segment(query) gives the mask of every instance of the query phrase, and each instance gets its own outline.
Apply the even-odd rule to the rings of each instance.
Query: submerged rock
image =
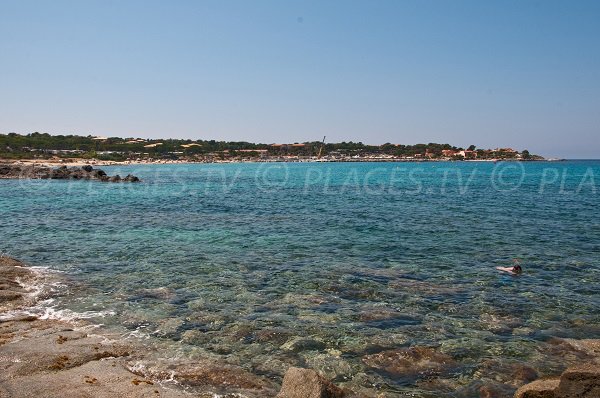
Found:
[[[268,379],[255,375],[239,367],[225,364],[219,364],[207,359],[196,362],[187,362],[175,363],[171,361],[152,363],[146,363],[137,361],[131,365],[130,370],[139,375],[161,381],[174,381],[181,385],[191,387],[203,387],[216,393],[231,392],[251,392],[252,394],[261,393],[265,396],[270,396],[274,395],[273,385]]]
[[[520,319],[508,315],[492,314],[485,313],[480,316],[480,323],[483,330],[489,331],[495,334],[509,334],[513,332],[513,330],[523,325]]]
[[[421,373],[436,373],[448,369],[457,363],[449,356],[427,347],[413,346],[414,347],[389,350],[370,355],[364,356],[362,360],[367,365],[373,368],[398,376],[413,375]]]
[[[315,339],[299,337],[294,337],[281,346],[281,349],[288,351],[300,352],[300,351],[323,350],[326,344],[321,341]]]
[[[292,367],[287,370],[284,377],[282,386],[277,398],[341,398],[346,396],[345,392],[322,377],[314,370]]]
[[[507,362],[495,359],[490,359],[482,361],[474,375],[478,379],[489,379],[512,385],[515,388],[529,382],[536,380],[539,376],[537,371],[533,368],[524,363],[513,361],[515,362]]]
[[[270,343],[280,345],[287,341],[291,334],[287,329],[274,327],[275,328],[265,328],[260,330],[255,333],[254,340],[259,343]]]

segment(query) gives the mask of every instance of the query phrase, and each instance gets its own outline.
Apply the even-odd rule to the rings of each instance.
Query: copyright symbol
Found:
[[[513,191],[519,188],[523,183],[525,176],[525,170],[522,162],[514,161],[509,162],[501,162],[497,163],[493,170],[491,177],[491,181],[493,188],[497,191]]]
[[[255,179],[258,189],[265,191],[273,189],[283,188],[289,180],[289,169],[287,163],[261,163],[255,174]]]
[[[49,186],[51,182],[50,178],[32,178],[28,175],[22,172],[18,179],[18,183],[20,188],[24,191],[28,193],[33,194],[49,190]]]

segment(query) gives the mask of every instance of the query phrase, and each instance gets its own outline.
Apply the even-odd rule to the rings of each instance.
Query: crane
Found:
[[[326,136],[324,136],[318,153],[317,159],[320,159],[322,156],[322,152],[324,147],[325,139],[326,141]]]

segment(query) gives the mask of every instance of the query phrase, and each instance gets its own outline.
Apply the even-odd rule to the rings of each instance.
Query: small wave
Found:
[[[110,310],[77,312],[69,309],[58,309],[55,302],[55,297],[68,288],[67,284],[63,280],[61,276],[64,272],[42,266],[16,266],[28,270],[33,274],[34,278],[16,278],[15,280],[26,293],[29,306],[23,309],[10,311],[0,314],[0,320],[4,321],[21,318],[25,316],[34,316],[43,320],[60,320],[70,322],[74,322],[79,320],[97,318],[102,318],[115,315],[116,313]]]
[[[55,276],[63,272],[54,270],[47,267],[35,266],[28,267],[20,266],[16,267],[26,269],[34,275],[34,277],[30,279],[15,278],[15,282],[24,289],[31,303],[36,303],[40,299],[47,298],[56,294],[67,286]]]
[[[140,326],[134,330],[124,334],[123,337],[126,340],[130,338],[138,339],[142,339],[146,340],[151,338],[151,334],[147,332],[140,330],[142,329],[146,327],[147,326]]]
[[[108,316],[112,316],[116,314],[116,312],[110,310],[100,311],[91,311],[77,312],[67,309],[62,309],[58,310],[53,307],[43,307],[43,312],[39,318],[44,320],[49,319],[56,320],[71,321],[75,321],[83,319],[99,318],[103,318]]]

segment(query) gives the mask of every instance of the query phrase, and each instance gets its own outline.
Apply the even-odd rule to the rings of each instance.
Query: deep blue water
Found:
[[[33,264],[63,271],[72,286],[53,303],[58,310],[112,312],[96,320],[127,334],[146,336],[174,358],[206,354],[278,380],[289,365],[311,366],[339,383],[372,396],[381,391],[390,396],[475,396],[482,383],[510,390],[508,377],[481,365],[492,359],[508,364],[517,363],[532,367],[541,375],[559,371],[565,364],[546,348],[551,337],[600,338],[600,219],[598,201],[600,161],[567,161],[563,162],[499,163],[473,162],[435,163],[300,163],[169,165],[105,167],[107,173],[136,174],[144,180],[139,184],[110,184],[87,182],[0,180],[0,251]],[[403,376],[368,366],[363,359],[374,352],[412,346],[428,346],[453,358],[458,364],[446,373]],[[494,267],[511,265],[512,259],[519,258],[525,271],[519,278],[497,272]],[[292,350],[285,344],[297,336],[308,336],[320,344]]]

